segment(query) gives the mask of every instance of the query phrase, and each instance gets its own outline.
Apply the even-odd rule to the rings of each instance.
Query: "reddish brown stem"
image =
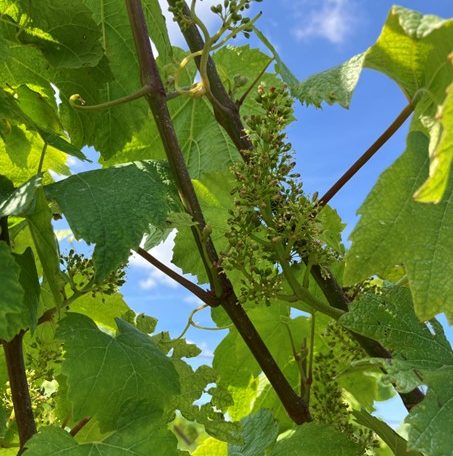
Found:
[[[239,303],[231,283],[219,266],[218,256],[211,239],[203,240],[199,238],[199,231],[203,233],[206,223],[182,154],[168,109],[166,95],[152,51],[146,24],[140,0],[126,0],[127,9],[134,38],[140,68],[142,84],[150,87],[150,94],[146,97],[159,131],[175,181],[185,207],[199,227],[193,230],[194,237],[212,284],[219,284],[221,289],[219,298],[223,307],[254,356],[258,363],[279,397],[288,414],[296,423],[301,424],[310,420],[310,416],[307,405],[294,391],[280,369],[243,308]]]
[[[9,342],[3,342],[3,346],[7,368],[16,423],[19,435],[20,448],[18,454],[19,456],[24,452],[26,443],[36,432],[36,426],[34,418],[25,367],[22,342],[24,333],[22,331]],[[6,216],[0,219],[0,240],[9,244],[8,220]]]
[[[181,285],[197,297],[206,304],[212,307],[216,307],[220,304],[217,298],[212,294],[204,290],[200,287],[174,271],[170,268],[165,265],[158,260],[143,248],[139,247],[136,251],[139,255],[151,264],[157,268]]]
[[[9,379],[12,399],[17,427],[19,435],[20,448],[18,455],[23,453],[26,442],[36,433],[36,429],[29,390],[28,381],[26,375],[23,353],[23,348],[22,343],[23,335],[21,332],[9,342],[3,344]]]
[[[338,180],[320,199],[318,204],[321,206],[325,206],[340,190],[375,154],[393,135],[403,124],[411,114],[413,111],[414,107],[410,102],[392,123],[384,132],[365,152]]]

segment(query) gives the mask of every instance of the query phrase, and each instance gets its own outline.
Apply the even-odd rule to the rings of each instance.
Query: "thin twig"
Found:
[[[262,70],[255,79],[250,85],[241,97],[237,102],[238,107],[241,107],[247,97],[262,77],[265,73],[267,69],[274,59],[272,57],[266,64]]]
[[[153,256],[143,248],[139,247],[136,251],[139,255],[151,264],[171,278],[181,285],[189,291],[196,296],[203,302],[211,307],[215,307],[219,305],[218,299],[212,294],[206,291],[200,287],[179,274],[167,266],[162,263]]]
[[[374,155],[393,135],[403,124],[411,114],[413,112],[414,108],[413,104],[409,103],[392,123],[384,132],[365,152],[338,180],[320,199],[318,205],[321,206],[325,206],[339,191]]]

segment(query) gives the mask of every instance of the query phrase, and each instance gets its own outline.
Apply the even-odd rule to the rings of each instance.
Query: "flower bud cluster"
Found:
[[[246,38],[250,37],[250,32],[253,30],[250,23],[250,27],[246,27],[251,21],[249,17],[243,15],[243,12],[249,9],[252,1],[259,3],[263,0],[224,0],[223,3],[211,6],[211,11],[219,17],[222,23],[226,28],[228,30],[233,31],[238,28],[244,26],[243,32]]]
[[[65,268],[68,280],[74,293],[90,292],[94,298],[98,293],[102,294],[111,295],[117,292],[120,287],[125,283],[125,272],[122,267],[114,271],[103,281],[99,283],[94,281],[95,272],[92,258],[85,258],[83,254],[76,253],[72,248],[66,256],[61,257],[60,262]]]
[[[188,27],[193,24],[193,19],[186,15],[184,10],[185,0],[174,0],[170,6],[169,4],[169,10],[173,15],[173,21],[178,23],[184,29]]]
[[[368,429],[354,423],[349,404],[345,401],[343,391],[339,381],[340,374],[355,360],[363,359],[366,355],[362,348],[351,337],[348,332],[336,323],[330,323],[321,334],[326,345],[321,352],[315,353],[313,363],[313,381],[310,392],[310,411],[314,420],[321,423],[333,425],[339,431],[348,435],[350,439],[366,447],[373,447],[377,444],[374,438],[374,434]]]
[[[281,290],[281,270],[279,263],[282,259],[276,252],[283,248],[288,259],[295,262],[307,257],[312,264],[326,265],[330,260],[330,253],[319,240],[322,225],[317,221],[315,205],[303,192],[299,174],[294,172],[295,165],[291,144],[286,142],[286,135],[283,130],[292,119],[292,100],[285,87],[276,88],[259,85],[256,101],[261,108],[261,113],[252,115],[247,120],[247,133],[253,146],[251,150],[243,151],[244,161],[235,163],[232,168],[238,183],[233,190],[234,204],[229,221],[230,229],[226,236],[230,245],[224,256],[224,268],[235,269],[243,272],[243,298],[252,299],[264,299],[267,303]]]

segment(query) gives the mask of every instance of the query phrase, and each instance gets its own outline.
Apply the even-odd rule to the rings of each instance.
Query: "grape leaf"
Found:
[[[81,3],[86,6],[99,30],[103,31],[101,41],[105,57],[100,60],[97,67],[90,68],[58,71],[52,79],[59,89],[64,108],[64,125],[74,143],[79,147],[86,145],[94,146],[104,157],[110,157],[120,150],[145,123],[149,122],[148,107],[143,99],[138,100],[99,112],[80,112],[68,105],[69,96],[77,93],[89,104],[97,104],[110,101],[131,94],[140,88],[139,72],[133,39],[130,29],[128,15],[125,7],[114,2],[100,2],[92,0],[85,0]]]
[[[259,84],[263,83],[269,86],[279,86],[283,83],[276,77],[275,73],[265,72],[255,83],[255,80],[260,74],[273,60],[264,54],[258,49],[247,46],[227,46],[222,48],[213,55],[217,70],[221,78],[231,97],[238,100],[243,96],[254,82],[255,85],[244,101],[241,107],[241,113],[244,117],[262,111],[262,107],[256,102],[255,98],[256,91]],[[235,77],[246,78],[245,85],[238,87],[235,86]]]
[[[308,78],[298,85],[294,87],[292,92],[294,96],[300,100],[302,104],[313,105],[320,108],[323,101],[331,105],[336,103],[345,108],[349,107],[353,92],[357,84],[364,64],[366,53],[362,53],[355,56],[338,66]]]
[[[130,250],[138,247],[143,236],[150,225],[165,229],[167,213],[178,210],[177,197],[173,184],[169,180],[167,169],[163,163],[149,161],[132,163],[110,168],[81,173],[47,187],[46,192],[49,197],[57,202],[77,239],[82,238],[87,242],[96,244],[93,256],[97,280],[101,281],[111,272],[127,261]]]
[[[449,60],[449,56],[453,49],[453,20],[443,20],[434,16],[426,16],[402,7],[393,7],[377,43],[369,50],[366,59],[366,66],[382,72],[394,79],[409,98],[416,103],[414,118],[410,131],[421,131],[430,135],[431,168],[429,177],[415,196],[421,201],[439,203],[446,189],[453,153],[451,146],[438,150],[438,130],[442,128],[436,116],[439,106],[445,102],[446,89],[453,81],[453,68]],[[445,124],[443,135],[451,135],[451,122]]]
[[[27,130],[24,125],[15,125],[13,124],[10,131],[0,141],[0,168],[5,175],[17,186],[21,185],[35,176],[38,170],[38,165],[44,146],[44,142],[41,136],[36,132]],[[46,150],[42,168],[42,172],[50,169],[60,174],[67,175],[69,171],[66,165],[66,155],[59,151],[49,145]],[[43,179],[46,182],[52,181],[45,175]]]
[[[73,420],[77,420],[87,416],[96,416],[102,430],[114,429],[114,424],[123,406],[133,401],[144,401],[154,410],[165,408],[171,401],[172,397],[180,391],[178,376],[171,362],[148,337],[124,321],[117,319],[118,333],[115,338],[99,330],[91,319],[81,314],[69,313],[59,324],[56,336],[63,341],[66,355],[61,371],[67,378],[68,398],[72,405]]]
[[[451,279],[453,273],[452,250],[453,213],[451,206],[453,199],[453,178],[442,200],[438,205],[416,203],[412,197],[413,193],[425,180],[428,170],[428,138],[420,132],[413,132],[408,137],[407,151],[382,175],[359,211],[361,217],[351,236],[352,246],[346,257],[345,282],[349,284],[363,280],[375,274],[385,277],[390,274],[395,265],[403,265],[406,271],[413,297],[416,314],[422,320],[428,320],[438,313],[445,312],[449,320],[453,318],[449,297],[453,291],[453,283]]]
[[[60,269],[60,260],[58,244],[51,223],[52,215],[42,187],[36,190],[35,207],[33,212],[26,214],[26,218],[37,254],[43,269],[44,277],[52,293],[54,304],[58,309],[62,305],[64,298],[65,279]]]
[[[201,351],[196,345],[188,343],[183,339],[171,340],[168,333],[160,333],[153,337],[165,353],[172,350],[171,359],[180,379],[181,391],[179,395],[174,397],[171,409],[179,410],[182,416],[188,420],[202,424],[208,434],[220,440],[231,442],[237,440],[238,428],[238,423],[227,421],[221,411],[233,403],[231,397],[224,388],[218,385],[207,390],[208,385],[217,383],[217,374],[213,368],[202,364],[195,370],[182,359],[196,357]],[[206,391],[211,395],[211,400],[200,405],[196,403]]]
[[[94,296],[90,294],[86,294],[76,299],[71,305],[71,312],[80,313],[85,315],[92,319],[98,326],[107,328],[113,332],[116,328],[115,318],[119,316],[124,319],[123,315],[130,311],[121,294],[122,293],[117,293],[110,295],[103,294]]]
[[[411,297],[410,290],[404,287],[394,287],[383,290],[382,294],[367,294],[357,300],[350,306],[350,310],[340,318],[339,322],[349,329],[378,341],[391,351],[394,359],[402,359],[415,368],[420,370],[427,369],[432,370],[448,364],[453,365],[453,352],[448,342],[441,331],[433,334],[427,326],[419,321],[414,312]],[[439,329],[437,326],[432,329]]]
[[[279,440],[271,451],[270,456],[324,456],[328,455],[345,456],[359,456],[363,455],[363,449],[357,444],[348,439],[345,435],[329,425],[313,423],[307,423],[297,429],[291,436]]]
[[[228,447],[227,443],[217,440],[213,438],[208,438],[201,443],[194,452],[192,456],[228,456]]]
[[[22,29],[21,39],[26,42],[30,42],[39,47],[45,56],[54,67],[75,68],[96,65],[104,53],[100,43],[101,31],[93,19],[89,10],[79,0],[68,0],[63,3],[54,2],[49,0],[39,1],[39,5],[24,1],[14,2],[19,8],[14,11],[9,0],[2,5],[10,12],[16,12],[11,17],[18,22],[26,23],[26,27]]]
[[[301,317],[294,320],[289,320],[289,308],[285,305],[275,303],[271,306],[267,307],[262,306],[254,308],[248,310],[249,316],[260,334],[264,336],[265,342],[278,364],[283,367],[293,359],[291,341],[288,332],[288,326],[299,339],[308,334],[308,326],[305,318]],[[213,365],[219,374],[219,383],[226,385],[247,387],[251,377],[257,377],[261,371],[256,361],[236,329],[230,329],[229,333],[216,348]]]
[[[63,429],[56,427],[45,427],[27,443],[27,449],[24,454],[28,456],[52,456],[56,455],[75,456],[88,456],[94,454],[101,456],[123,456],[127,454],[138,456],[149,456],[150,454],[174,456],[180,454],[177,448],[177,442],[175,437],[167,428],[166,424],[159,419],[159,415],[152,411],[147,403],[138,405],[136,410],[128,410],[115,422],[115,430],[100,441],[80,444]]]
[[[408,392],[420,385],[425,384],[424,377],[431,372],[448,365],[453,365],[453,352],[440,324],[435,319],[429,322],[430,328],[419,321],[413,310],[410,292],[407,288],[395,288],[386,289],[379,295],[368,294],[353,303],[349,312],[340,318],[340,323],[345,325],[349,329],[378,341],[385,347],[389,349],[392,355],[392,359],[371,358],[373,359],[354,362],[355,368],[374,366],[381,366],[385,371],[384,381],[392,382],[400,392]]]
[[[53,92],[49,82],[50,78],[49,65],[43,56],[37,48],[31,45],[24,45],[14,40],[9,39],[13,36],[6,33],[4,28],[0,28],[0,55],[2,55],[2,59],[0,63],[0,86],[5,87],[17,87],[23,84],[30,84],[39,89],[41,93],[51,99]]]
[[[453,453],[453,440],[449,437],[453,424],[453,366],[447,366],[432,372],[424,373],[423,380],[428,386],[428,391],[424,400],[412,409],[410,414],[406,421],[410,426],[409,429],[409,446],[420,451],[430,456],[441,456],[448,455]]]
[[[278,435],[278,425],[273,417],[271,412],[263,409],[253,415],[244,418],[241,422],[242,427],[241,432],[244,442],[242,445],[229,445],[228,452],[228,456],[263,456],[267,448],[269,448],[274,442]]]
[[[9,216],[24,216],[28,213],[33,212],[34,208],[37,189],[41,186],[42,178],[41,176],[37,175],[10,194],[8,198],[3,201],[0,200],[0,217]]]
[[[430,156],[431,160],[430,164],[429,177],[417,191],[415,194],[417,200],[423,202],[439,202],[444,194],[446,189],[453,159],[453,128],[451,128],[453,121],[453,83],[447,88],[447,95],[442,106],[439,107],[435,117],[436,121],[434,130],[439,129],[441,130],[437,145],[434,140],[430,141],[436,146],[430,148]]]
[[[33,330],[37,327],[37,317],[40,294],[40,285],[33,253],[31,248],[29,247],[21,254],[14,254],[15,259],[20,268],[19,280],[24,292],[24,297],[23,304],[24,312],[28,313],[28,316],[23,319],[27,321],[27,325]]]
[[[302,103],[314,105],[320,107],[323,102],[338,103],[347,109],[363,68],[370,68],[385,74],[395,81],[407,97],[415,106],[414,120],[411,125],[411,131],[421,131],[430,137],[430,174],[426,181],[420,184],[415,196],[418,201],[439,203],[448,185],[448,179],[453,158],[453,147],[451,143],[451,96],[446,95],[446,89],[453,83],[453,68],[451,64],[453,33],[453,19],[446,20],[430,15],[425,16],[415,11],[399,6],[393,6],[377,42],[365,52],[357,55],[340,65],[315,75],[298,84],[289,77],[289,84],[295,97],[299,98]],[[289,76],[284,70],[281,74],[284,80]]]
[[[232,198],[230,192],[233,185],[232,175],[229,173],[213,173],[205,176],[200,179],[194,180],[193,184],[200,202],[206,221],[212,228],[212,233],[211,238],[215,245],[218,252],[220,252],[226,247],[227,243],[224,235],[228,228],[228,211],[232,206]],[[175,239],[175,244],[172,262],[181,268],[184,273],[188,273],[198,276],[198,283],[207,283],[208,280],[201,257],[196,253],[196,245],[191,232],[187,226],[177,226],[178,233]]]
[[[0,338],[9,341],[22,329],[28,326],[29,320],[27,313],[27,309],[24,305],[24,297],[25,293],[20,281],[21,269],[11,252],[6,242],[0,241],[0,334]]]
[[[423,456],[419,453],[414,451],[408,451],[407,448],[408,442],[389,426],[384,422],[368,413],[362,409],[361,411],[353,410],[352,412],[358,424],[365,426],[372,430],[386,443],[393,453],[394,455],[401,456]]]

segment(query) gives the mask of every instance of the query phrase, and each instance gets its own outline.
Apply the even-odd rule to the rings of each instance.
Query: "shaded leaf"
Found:
[[[27,449],[24,454],[28,456],[51,456],[55,455],[76,456],[86,456],[94,454],[102,456],[123,456],[127,454],[138,456],[149,456],[150,454],[174,456],[179,455],[176,438],[167,428],[158,415],[150,409],[149,404],[140,404],[135,410],[131,407],[115,422],[115,430],[100,441],[80,444],[63,429],[55,427],[45,427],[27,443]]]
[[[60,270],[60,260],[58,244],[51,224],[52,214],[50,209],[42,187],[36,190],[35,208],[33,212],[26,214],[26,218],[37,254],[43,269],[44,277],[48,285],[51,290],[55,306],[59,309],[62,304],[64,299],[65,278]]]
[[[123,406],[133,401],[146,402],[151,410],[164,409],[170,402],[173,396],[179,392],[179,383],[178,376],[170,360],[166,358],[150,338],[122,320],[117,319],[118,333],[115,338],[99,330],[91,319],[81,314],[69,313],[59,324],[57,335],[64,343],[66,358],[62,367],[62,372],[67,378],[68,398],[72,406],[73,419],[78,420],[86,416],[96,416],[102,430],[114,429],[115,422]]]
[[[395,265],[403,265],[406,271],[413,297],[415,310],[420,320],[428,320],[441,312],[445,312],[449,319],[453,318],[449,298],[453,292],[453,270],[452,251],[453,211],[451,207],[453,199],[453,178],[442,200],[438,205],[416,203],[411,196],[424,181],[428,172],[428,138],[419,132],[409,134],[406,152],[388,169],[381,176],[359,211],[361,217],[351,236],[352,246],[346,256],[345,283],[350,284],[366,279],[376,273],[385,279],[391,273]]]
[[[350,440],[342,433],[336,430],[333,426],[314,423],[308,423],[297,428],[295,432],[290,436],[282,439],[277,442],[270,454],[272,456],[324,456],[328,455],[343,456],[363,456],[363,448]]]
[[[244,418],[241,422],[241,433],[244,443],[240,445],[229,445],[228,452],[228,456],[261,456],[265,455],[265,451],[274,443],[278,435],[278,425],[270,411],[263,409],[253,415]]]
[[[96,244],[93,256],[96,273],[96,280],[101,281],[111,272],[127,261],[130,250],[138,247],[144,234],[151,225],[166,229],[166,220],[167,214],[178,209],[176,192],[169,178],[167,168],[163,163],[149,161],[132,163],[121,166],[81,173],[47,187],[46,192],[50,199],[55,200],[66,217],[75,237]]]
[[[26,328],[30,320],[28,310],[24,305],[24,299],[25,293],[21,283],[21,269],[19,264],[15,259],[8,246],[5,242],[0,241],[0,338],[9,342],[22,329]]]
[[[420,451],[429,456],[441,456],[448,455],[453,453],[453,441],[450,436],[453,423],[453,367],[449,366],[438,370],[424,374],[424,381],[428,386],[428,391],[425,399],[419,404],[412,409],[410,414],[406,421],[409,425],[409,446]]]

